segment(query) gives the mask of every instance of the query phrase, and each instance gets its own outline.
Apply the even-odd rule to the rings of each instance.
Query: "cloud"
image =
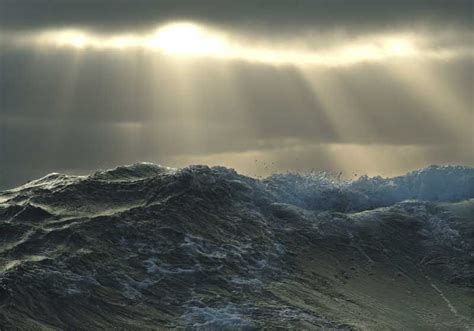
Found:
[[[184,57],[206,57],[221,60],[234,60],[260,63],[270,65],[315,66],[333,67],[357,65],[368,62],[381,62],[405,58],[447,60],[458,57],[472,56],[474,51],[471,47],[463,45],[450,45],[450,47],[442,47],[443,41],[436,42],[437,48],[429,47],[434,43],[431,36],[414,33],[378,35],[374,34],[343,41],[327,39],[324,45],[311,49],[307,45],[322,44],[321,40],[324,35],[316,37],[306,36],[287,40],[284,44],[275,44],[252,41],[249,36],[243,37],[190,22],[173,22],[141,34],[130,32],[119,34],[99,34],[77,29],[66,29],[49,30],[19,34],[8,34],[3,38],[6,45],[46,48],[71,49],[93,51],[112,51],[123,52],[127,51],[158,52],[166,55]]]
[[[0,66],[0,187],[11,186],[52,171],[88,172],[94,169],[147,160],[173,166],[202,162],[232,166],[248,174],[266,174],[263,170],[254,169],[254,158],[276,163],[274,170],[323,169],[391,174],[432,163],[454,162],[474,165],[471,150],[473,139],[472,61],[471,2],[465,1],[218,1],[23,1],[0,0],[1,61]],[[159,52],[147,49],[148,36],[163,24],[184,20],[205,28],[204,41],[189,51],[183,44],[174,44],[174,35],[158,40]],[[222,45],[213,41],[222,34],[228,51],[218,51]],[[304,58],[317,59],[318,65],[297,65]],[[17,39],[26,38],[24,45],[11,45]],[[34,40],[46,42],[40,47]]]
[[[1,0],[0,5],[0,28],[5,29],[59,27],[67,25],[74,26],[89,26],[103,30],[135,30],[142,27],[147,28],[171,20],[193,20],[211,24],[224,25],[237,29],[257,32],[263,35],[282,35],[315,26],[319,30],[346,29],[352,31],[369,31],[385,29],[398,29],[400,25],[411,26],[421,23],[427,24],[444,22],[444,26],[472,26],[472,2],[467,0],[396,1],[386,0],[379,1],[369,0],[352,1],[340,0],[264,0],[254,1],[214,0],[192,1],[157,0],[138,0],[134,1],[122,0],[71,1],[51,0]]]

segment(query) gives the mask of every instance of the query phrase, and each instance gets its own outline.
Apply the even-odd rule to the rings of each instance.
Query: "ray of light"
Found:
[[[471,104],[465,104],[462,99],[458,98],[453,91],[451,86],[445,84],[442,78],[435,74],[435,73],[426,62],[416,62],[412,63],[396,63],[388,67],[394,76],[401,81],[401,86],[405,86],[407,92],[415,95],[421,101],[426,104],[430,112],[425,115],[434,119],[445,131],[450,133],[454,139],[461,141],[469,141],[474,144],[474,111]]]
[[[318,110],[324,112],[337,136],[339,141],[350,141],[354,139],[360,139],[364,132],[368,137],[370,130],[369,123],[364,122],[361,112],[357,107],[357,103],[353,99],[349,92],[344,90],[339,84],[337,75],[331,74],[324,72],[308,70],[301,70],[301,74],[311,89],[321,106]]]
[[[194,150],[198,153],[208,148],[212,140],[219,139],[211,135],[229,136],[233,133],[221,132],[221,121],[232,121],[233,125],[232,129],[244,128],[248,131],[252,128],[244,124],[249,122],[244,109],[241,105],[242,99],[234,85],[231,71],[227,63],[223,62],[212,64],[200,61],[186,61],[178,64],[175,60],[167,58],[158,58],[151,63],[155,73],[152,77],[152,86],[154,86],[152,120],[147,123],[148,131],[147,135],[151,141],[161,141],[175,137],[170,143],[179,149]],[[163,119],[171,120],[171,122],[163,123]],[[233,141],[228,141],[230,147]]]

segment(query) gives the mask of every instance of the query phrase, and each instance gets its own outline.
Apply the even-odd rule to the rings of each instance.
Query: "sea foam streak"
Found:
[[[470,303],[474,282],[473,254],[474,250],[474,168],[458,166],[431,166],[396,178],[362,177],[353,181],[340,181],[326,174],[277,174],[261,180],[243,176],[230,169],[219,167],[193,166],[181,169],[171,169],[148,163],[142,163],[82,176],[52,174],[0,194],[0,324],[6,328],[134,328],[183,327],[210,329],[249,329],[271,327],[340,329],[433,328],[467,329],[474,324]]]

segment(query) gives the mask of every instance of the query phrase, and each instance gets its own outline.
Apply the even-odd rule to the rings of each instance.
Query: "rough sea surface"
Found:
[[[60,329],[81,330],[104,329],[160,329],[164,328],[248,330],[266,328],[349,330],[468,330],[474,328],[474,169],[460,166],[432,166],[396,178],[362,177],[353,181],[340,181],[324,174],[279,174],[260,180],[243,176],[230,169],[219,167],[193,166],[181,169],[169,169],[147,162],[82,176],[52,174],[11,190],[0,192],[0,329]]]

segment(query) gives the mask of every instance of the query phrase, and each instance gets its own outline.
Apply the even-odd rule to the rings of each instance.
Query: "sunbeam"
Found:
[[[425,113],[426,116],[435,120],[441,128],[450,134],[453,140],[460,141],[470,141],[474,143],[474,112],[473,105],[466,102],[456,96],[451,86],[444,84],[441,77],[438,77],[428,63],[421,61],[413,63],[398,63],[388,66],[394,77],[400,80],[402,86],[405,86],[408,93],[412,93],[422,102],[426,104],[429,112]]]
[[[189,18],[161,20],[144,25],[129,25],[119,28],[76,22],[0,30],[2,109],[0,119],[8,124],[4,149],[13,153],[13,145],[20,144],[27,154],[11,156],[11,161],[28,165],[25,155],[41,160],[49,168],[47,159],[62,168],[112,166],[116,163],[151,161],[180,166],[200,162],[233,166],[244,173],[263,175],[280,170],[306,170],[315,168],[374,173],[387,169],[387,173],[394,174],[425,165],[419,160],[472,162],[471,154],[465,151],[473,141],[471,88],[472,50],[469,32],[446,29],[438,33],[422,25],[351,31],[347,29],[325,29],[311,24],[295,29],[268,29]],[[87,164],[72,152],[79,149],[90,156]],[[33,118],[41,118],[32,129]],[[301,156],[305,153],[316,153],[318,156]],[[63,153],[71,160],[66,163]]]

